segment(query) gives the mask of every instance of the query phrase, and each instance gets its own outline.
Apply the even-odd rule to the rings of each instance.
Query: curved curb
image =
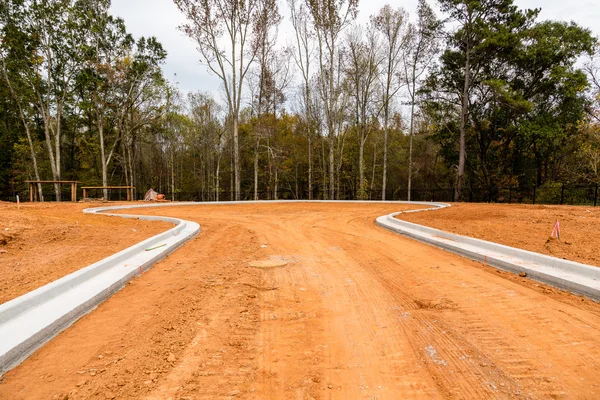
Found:
[[[148,220],[157,220],[176,224],[173,228],[152,237],[17,298],[0,305],[0,374],[16,366],[36,350],[124,286],[130,279],[146,270],[198,234],[200,227],[197,223],[176,218],[154,216],[103,213],[112,210],[146,207],[147,205],[103,207],[83,210],[88,214],[96,214],[101,213],[105,215]],[[154,250],[146,251],[155,246]]]
[[[400,212],[378,217],[376,222],[379,226],[400,234],[482,263],[488,264],[500,269],[519,274],[524,272],[529,277],[537,281],[576,293],[587,296],[596,301],[600,301],[600,268],[593,266],[566,260],[478,239],[450,233],[440,230],[400,220],[395,218]],[[438,207],[426,210],[412,210],[407,212],[415,212],[433,210],[445,207]]]

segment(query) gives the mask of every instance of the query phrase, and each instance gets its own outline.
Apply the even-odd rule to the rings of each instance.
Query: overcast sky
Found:
[[[220,84],[217,77],[207,72],[206,66],[200,64],[200,57],[193,42],[176,28],[186,21],[171,0],[112,0],[112,13],[124,19],[128,29],[136,38],[142,36],[156,36],[169,54],[164,68],[165,76],[170,80],[176,82],[182,91],[205,91],[213,93],[215,97],[220,98]],[[598,0],[515,0],[515,4],[522,8],[542,8],[539,20],[557,20],[574,21],[580,25],[592,29],[595,35],[600,35],[600,4]],[[359,0],[359,22],[366,22],[369,16],[376,13],[387,2],[394,7],[402,6],[411,14],[415,13],[417,0],[403,0],[391,2],[384,0]],[[280,38],[286,38],[290,26],[286,20],[280,29]],[[284,7],[285,1],[280,1],[281,13],[287,19],[287,8]],[[435,0],[429,0],[434,9],[438,6]]]

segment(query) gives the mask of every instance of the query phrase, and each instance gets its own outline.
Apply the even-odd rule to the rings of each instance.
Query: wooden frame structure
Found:
[[[87,193],[88,195],[88,190],[93,189],[103,190],[106,189],[126,189],[127,197],[127,201],[133,201],[135,188],[134,186],[85,186],[87,187],[82,187],[83,193],[83,197],[84,199],[88,198]]]
[[[44,181],[41,180],[37,181],[33,181],[27,180],[29,181],[24,181],[29,184],[29,198],[30,202],[35,202],[40,200],[39,195],[37,184],[60,184],[58,185],[66,184],[71,184],[71,201],[76,203],[77,199],[77,185],[79,181],[58,180],[56,181],[52,180]]]

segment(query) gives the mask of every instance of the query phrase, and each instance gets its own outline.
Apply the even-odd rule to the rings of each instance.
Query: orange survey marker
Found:
[[[556,238],[560,240],[560,225],[558,220],[556,220],[556,222],[552,231],[551,236],[552,238]]]

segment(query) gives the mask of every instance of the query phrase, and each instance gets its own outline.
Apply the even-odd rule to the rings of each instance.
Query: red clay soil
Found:
[[[202,233],[88,314],[2,378],[0,398],[7,399],[389,399],[595,399],[600,398],[600,304],[483,265],[390,232],[374,225],[375,217],[407,208],[401,205],[325,204],[242,204],[144,209],[144,213],[175,216],[200,222]],[[287,265],[267,270],[248,266],[259,260],[286,261]]]
[[[18,210],[16,204],[0,202],[0,304],[17,297],[128,247],[144,239],[170,228],[171,224],[156,222],[110,218],[104,216],[84,215],[81,210],[95,206],[88,204],[63,204],[49,203],[23,204]]]
[[[450,232],[494,242],[531,251],[592,265],[600,266],[600,207],[535,205],[472,204],[454,203],[451,207],[433,212],[400,214],[397,218]],[[549,238],[557,219],[560,224],[561,240]]]

